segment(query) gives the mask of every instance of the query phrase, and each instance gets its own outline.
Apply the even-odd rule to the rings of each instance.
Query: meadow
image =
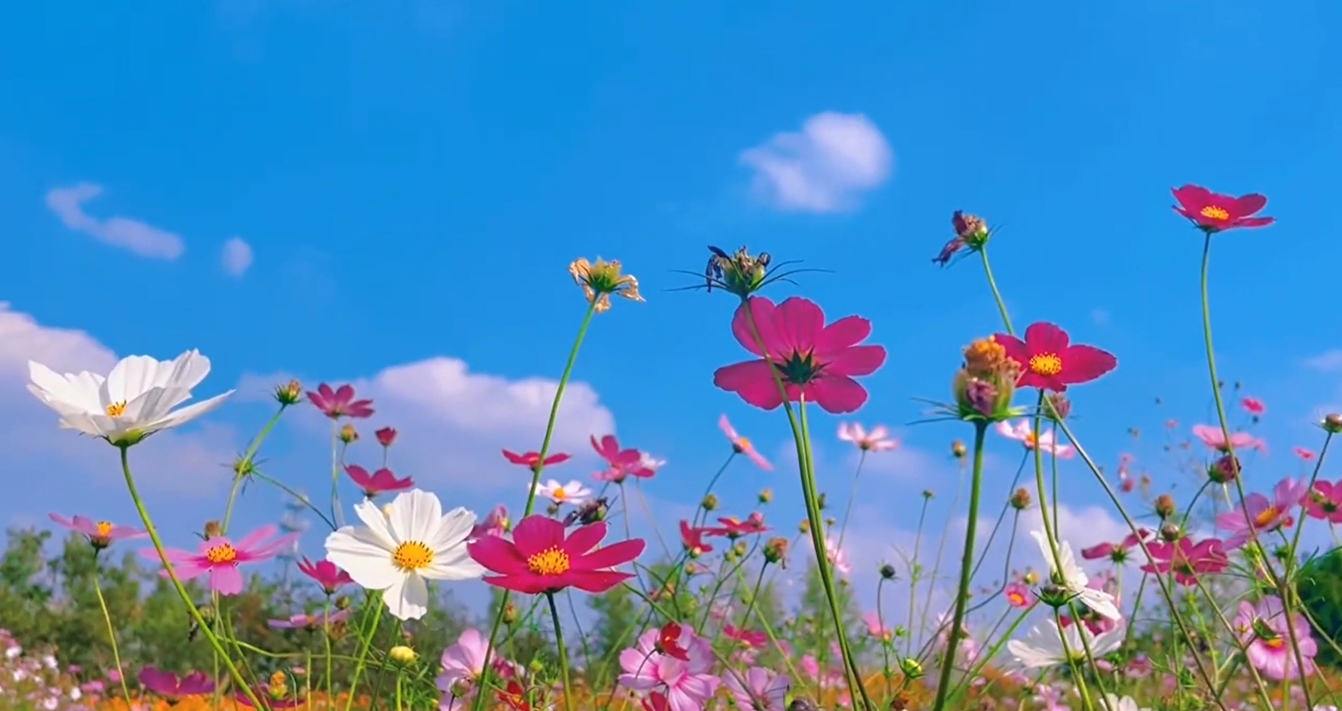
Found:
[[[1145,474],[1127,457],[1106,469],[1085,448],[1083,410],[1104,407],[1077,393],[1120,369],[1123,354],[1071,340],[1063,323],[1013,321],[989,259],[989,248],[1015,249],[981,217],[958,211],[932,267],[982,270],[982,294],[1002,315],[997,333],[965,333],[962,353],[945,353],[946,380],[923,393],[927,421],[950,423],[959,435],[947,446],[962,475],[955,517],[940,522],[926,515],[933,492],[899,504],[900,516],[917,519],[917,542],[880,567],[874,607],[862,609],[843,550],[853,502],[865,495],[861,463],[899,448],[886,427],[857,423],[871,394],[860,379],[892,364],[864,316],[829,314],[802,294],[813,268],[768,253],[710,248],[707,262],[685,276],[711,295],[712,337],[738,342],[742,360],[718,368],[709,384],[773,415],[795,442],[795,461],[772,461],[722,416],[722,468],[700,474],[704,493],[692,517],[672,522],[648,515],[665,547],[633,534],[631,498],[662,462],[606,432],[592,432],[590,444],[605,466],[588,480],[554,477],[571,453],[554,451],[552,439],[565,389],[582,361],[583,339],[609,309],[637,308],[643,298],[631,264],[579,257],[569,265],[578,325],[542,442],[500,455],[531,477],[527,495],[482,512],[459,507],[395,466],[396,429],[362,430],[377,405],[346,384],[283,382],[274,387],[275,410],[232,466],[232,490],[195,541],[161,534],[136,485],[136,455],[162,432],[208,416],[228,403],[227,395],[192,401],[211,373],[208,356],[191,350],[170,361],[130,355],[106,373],[63,374],[31,362],[29,391],[54,412],[53,426],[104,441],[140,517],[108,523],[92,512],[52,512],[50,529],[11,531],[0,571],[1,709],[368,709],[740,711],[987,709],[1118,711],[1337,709],[1342,611],[1336,602],[1342,558],[1304,545],[1305,528],[1332,531],[1342,519],[1342,483],[1322,476],[1332,437],[1342,431],[1342,413],[1320,418],[1317,446],[1294,451],[1302,475],[1283,477],[1267,491],[1251,490],[1243,475],[1266,445],[1252,430],[1268,409],[1218,374],[1209,289],[1212,248],[1229,239],[1245,250],[1272,224],[1263,195],[1230,196],[1187,184],[1172,191],[1177,238],[1202,241],[1201,288],[1207,388],[1215,421],[1159,423],[1173,466],[1160,478]],[[315,408],[331,422],[331,489],[328,496],[302,496],[274,472],[259,470],[269,433],[294,408]],[[1059,460],[1079,461],[1127,528],[1119,540],[1076,548],[1060,514]],[[232,524],[243,487],[273,487],[324,530],[304,532],[277,524],[237,531]],[[776,485],[800,488],[803,510],[778,509],[768,488],[751,501],[718,495],[717,483],[734,466],[778,470]],[[816,469],[814,443],[835,436],[809,424],[816,410],[846,418],[836,437],[861,455],[848,478]],[[1038,519],[1028,535],[1047,565],[1037,571],[987,551]],[[1022,456],[1013,478],[986,475],[984,450],[992,437],[1018,442]],[[485,611],[470,611],[452,596],[462,586],[488,586],[492,602]],[[357,465],[345,455],[354,445],[380,448],[381,467]],[[322,560],[294,555],[300,535],[324,539]],[[364,493],[360,501],[340,500],[346,480]],[[1173,495],[1174,481],[1193,481],[1192,495]],[[784,575],[801,582],[794,595],[780,589]]]

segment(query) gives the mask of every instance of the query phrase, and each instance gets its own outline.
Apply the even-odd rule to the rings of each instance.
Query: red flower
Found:
[[[1315,458],[1316,454],[1311,450],[1301,447],[1295,447],[1294,452],[1296,455],[1306,462],[1311,461]]]
[[[375,413],[372,407],[372,400],[368,399],[356,400],[353,387],[347,384],[341,386],[337,389],[332,389],[330,385],[324,383],[319,386],[317,393],[309,391],[307,395],[310,401],[328,417],[334,419],[342,417],[359,418],[366,418]]]
[[[1146,573],[1173,573],[1177,582],[1189,586],[1196,584],[1198,576],[1202,574],[1217,574],[1225,571],[1230,563],[1221,541],[1212,537],[1195,544],[1186,536],[1175,543],[1160,542],[1150,543],[1146,545],[1151,557],[1151,562],[1140,567]]]
[[[502,450],[502,454],[510,463],[527,467],[533,469],[539,464],[543,466],[548,466],[562,463],[571,458],[567,453],[558,453],[546,457],[542,463],[538,452],[531,451],[519,455],[508,450]]]
[[[725,517],[717,518],[722,527],[708,530],[708,535],[727,536],[733,538],[766,532],[770,529],[764,525],[764,515],[757,511],[751,513],[744,522],[735,517]]]
[[[333,563],[327,560],[321,560],[315,564],[305,557],[297,564],[300,571],[321,585],[327,595],[333,595],[341,586],[354,583],[351,576]]]
[[[564,523],[541,515],[531,515],[522,520],[513,531],[513,540],[491,536],[480,538],[468,544],[468,551],[472,558],[496,575],[483,577],[485,583],[527,594],[552,593],[571,586],[592,593],[604,593],[634,575],[609,569],[633,561],[643,552],[646,543],[641,539],[628,540],[597,548],[608,530],[605,521],[579,527],[566,535]]]
[[[1009,357],[1021,365],[1021,374],[1016,385],[1020,387],[1033,387],[1060,392],[1065,391],[1068,385],[1083,383],[1097,379],[1115,368],[1118,362],[1112,354],[1092,346],[1084,345],[1071,345],[1069,335],[1055,324],[1040,322],[1027,327],[1024,340],[1005,334],[997,334],[994,339],[1004,347]]]
[[[850,315],[826,326],[824,313],[816,303],[794,296],[777,305],[764,297],[752,297],[738,308],[732,323],[733,333],[741,345],[760,358],[719,368],[714,375],[715,386],[735,393],[748,403],[766,410],[772,410],[782,405],[782,398],[774,378],[775,372],[782,381],[789,401],[811,400],[830,413],[854,412],[866,402],[868,392],[852,377],[872,374],[886,361],[886,349],[876,345],[858,345],[871,334],[871,323],[865,318]],[[760,340],[751,327],[752,320]]]
[[[682,519],[680,523],[680,531],[684,548],[693,557],[713,551],[712,545],[704,540],[704,536],[713,534],[714,530],[710,528],[691,526],[689,522]]]
[[[688,650],[679,644],[682,631],[681,625],[675,622],[669,622],[662,627],[654,644],[655,650],[668,657],[687,662],[689,661]]]
[[[745,629],[738,629],[729,623],[724,626],[723,631],[724,636],[740,642],[748,647],[757,649],[764,647],[768,639],[767,634],[761,631],[752,631]]]
[[[1246,397],[1241,400],[1241,405],[1245,411],[1256,418],[1265,414],[1265,404],[1261,399],[1250,397]]]
[[[1275,219],[1271,217],[1251,217],[1265,207],[1268,198],[1259,194],[1248,194],[1238,198],[1213,192],[1200,186],[1188,184],[1171,191],[1180,205],[1172,207],[1175,211],[1191,220],[1196,226],[1209,234],[1230,229],[1260,227],[1273,224]]]
[[[375,431],[375,436],[380,445],[385,448],[392,446],[397,438],[398,432],[395,428],[389,427],[384,427]]]
[[[404,491],[413,488],[413,480],[409,477],[399,480],[390,469],[381,468],[370,474],[365,468],[355,465],[349,465],[345,468],[347,473],[354,482],[365,494],[369,499],[385,492]]]
[[[599,441],[593,434],[590,438],[591,446],[608,465],[606,470],[595,475],[597,480],[621,483],[629,476],[640,478],[652,478],[657,471],[646,464],[643,453],[639,449],[629,448],[621,448],[619,441],[614,435],[605,435]]]

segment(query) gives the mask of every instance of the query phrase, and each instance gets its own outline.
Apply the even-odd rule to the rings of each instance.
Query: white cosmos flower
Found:
[[[1061,629],[1054,620],[1047,620],[1042,624],[1034,627],[1023,640],[1009,640],[1005,646],[1013,658],[1015,672],[1065,664],[1072,660],[1085,660],[1086,650],[1082,634],[1094,657],[1098,658],[1115,650],[1121,645],[1124,632],[1122,626],[1094,636],[1082,623],[1075,623]],[[1064,650],[1064,636],[1067,645]]]
[[[1077,564],[1070,545],[1064,541],[1058,540],[1058,555],[1056,561],[1045,533],[1032,530],[1031,535],[1035,538],[1045,559],[1050,567],[1052,582],[1064,589],[1077,600],[1098,614],[1111,620],[1123,619],[1113,596],[1104,591],[1088,587],[1089,579]]]
[[[400,494],[383,509],[366,500],[353,508],[365,526],[345,526],[327,536],[325,544],[328,560],[347,571],[355,582],[366,589],[383,591],[383,598],[391,614],[401,620],[421,618],[427,611],[428,593],[426,580],[462,580],[480,578],[485,570],[468,555],[466,542],[476,521],[475,513],[459,507],[444,515],[440,501],[435,494],[415,489]]]
[[[41,364],[29,360],[30,378],[29,391],[59,414],[61,429],[73,429],[90,436],[102,438],[114,445],[127,446],[135,444],[154,432],[178,426],[216,409],[232,391],[180,409],[174,409],[191,398],[191,390],[202,382],[210,370],[210,360],[195,350],[191,350],[170,361],[161,362],[149,356],[130,356],[120,360],[106,377],[86,371],[75,374],[58,374]]]
[[[1148,711],[1150,710],[1139,706],[1137,702],[1131,697],[1126,696],[1120,697],[1112,693],[1104,693],[1104,705],[1108,711]]]
[[[560,505],[565,503],[580,506],[593,494],[592,490],[577,480],[573,480],[566,484],[562,484],[553,478],[542,484],[537,484],[535,491],[536,495],[550,499],[553,504]]]

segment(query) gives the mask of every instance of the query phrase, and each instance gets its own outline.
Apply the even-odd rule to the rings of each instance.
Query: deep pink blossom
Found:
[[[180,678],[174,673],[147,666],[142,668],[137,677],[142,686],[156,695],[175,700],[185,696],[210,694],[215,690],[216,684],[202,672],[197,671]]]
[[[1200,229],[1209,234],[1235,228],[1255,228],[1273,224],[1274,217],[1252,217],[1267,205],[1267,197],[1254,193],[1237,197],[1213,192],[1202,186],[1187,184],[1171,191],[1178,204],[1173,209],[1190,220]]]
[[[735,393],[752,405],[767,410],[778,408],[783,401],[774,375],[781,379],[788,401],[812,401],[830,413],[848,413],[860,408],[868,398],[867,391],[853,377],[873,374],[886,360],[886,349],[876,345],[858,345],[871,334],[870,320],[850,315],[826,326],[824,312],[814,302],[798,297],[789,298],[777,305],[764,297],[752,297],[737,309],[732,325],[733,333],[741,345],[760,358],[719,368],[714,375],[715,386]]]
[[[1307,515],[1334,523],[1342,523],[1342,480],[1335,482],[1320,480],[1315,482],[1310,492],[1304,497],[1303,504]]]
[[[1244,410],[1255,418],[1261,417],[1266,411],[1265,403],[1261,399],[1250,397],[1246,397],[1241,400],[1241,405]]]
[[[501,504],[491,510],[489,514],[472,528],[469,538],[474,539],[486,536],[495,536],[502,537],[507,533],[510,523],[507,508]]]
[[[1162,541],[1148,543],[1147,547],[1152,561],[1140,567],[1145,573],[1173,573],[1176,581],[1187,586],[1195,585],[1200,575],[1222,573],[1229,567],[1229,561],[1221,541],[1214,538],[1206,539],[1194,544],[1190,538],[1184,537],[1173,543]]]
[[[1130,549],[1138,546],[1142,540],[1150,541],[1153,537],[1153,532],[1143,528],[1138,530],[1138,534],[1130,534],[1118,543],[1104,542],[1081,550],[1081,554],[1083,558],[1088,560],[1107,559],[1117,564],[1125,563],[1128,558]]]
[[[1234,449],[1252,449],[1262,452],[1266,452],[1266,445],[1264,441],[1246,432],[1233,432],[1228,447],[1222,428],[1203,424],[1193,425],[1192,431],[1194,435],[1208,447],[1223,452],[1229,453]]]
[[[1018,387],[1032,387],[1060,392],[1065,391],[1069,385],[1081,384],[1095,380],[1116,368],[1117,360],[1112,354],[1093,346],[1072,344],[1069,335],[1057,325],[1045,321],[1031,324],[1026,330],[1023,339],[1004,333],[995,334],[994,338],[1006,351],[1007,356],[1020,365],[1020,375],[1017,382]]]
[[[762,469],[769,471],[773,469],[772,464],[755,448],[750,440],[738,434],[729,421],[726,414],[722,414],[718,422],[719,427],[731,443],[734,450],[737,454],[744,454],[753,462]]]
[[[228,537],[218,536],[202,541],[196,552],[174,549],[166,549],[166,556],[180,580],[190,580],[208,573],[210,589],[222,595],[235,595],[241,593],[244,587],[243,577],[238,569],[239,564],[263,561],[272,558],[298,538],[298,532],[282,536],[267,543],[262,543],[276,534],[278,530],[275,525],[265,525],[256,529],[235,544]],[[139,551],[143,557],[153,560],[160,560],[156,549],[148,548]],[[165,569],[161,574],[166,578],[168,574]]]
[[[1260,493],[1252,493],[1246,496],[1242,505],[1237,505],[1231,510],[1216,516],[1216,527],[1231,533],[1225,542],[1225,547],[1232,550],[1241,546],[1256,535],[1273,531],[1293,524],[1292,513],[1309,494],[1308,482],[1287,478],[1275,485],[1272,499]]]
[[[371,399],[355,399],[355,392],[353,387],[347,384],[335,389],[323,382],[315,393],[310,391],[306,394],[310,401],[329,418],[338,419],[342,417],[357,418],[368,418],[374,414]]]
[[[1304,461],[1308,462],[1314,460],[1317,455],[1311,450],[1296,446],[1293,451],[1296,455]]]
[[[501,454],[511,463],[533,469],[540,465],[546,467],[562,463],[572,458],[566,453],[556,453],[548,456],[542,461],[539,452],[531,451],[520,454],[504,449]]]
[[[335,564],[327,560],[322,560],[314,563],[304,556],[297,566],[302,573],[318,583],[328,596],[334,594],[342,586],[352,584],[353,580],[350,575]]]
[[[394,428],[388,426],[379,429],[374,432],[375,438],[382,447],[387,448],[391,447],[395,442],[399,432]]]
[[[351,479],[364,493],[367,498],[374,498],[381,493],[407,491],[414,488],[414,481],[409,477],[398,479],[392,470],[383,467],[370,474],[365,468],[357,465],[347,465],[344,469]]]
[[[1032,597],[1029,586],[1020,581],[1013,581],[1005,586],[1004,591],[1004,595],[1009,606],[1016,608],[1025,608],[1031,606],[1032,602]]]
[[[657,470],[650,466],[642,451],[632,448],[622,448],[617,438],[613,435],[605,435],[599,441],[594,435],[589,438],[593,448],[606,463],[607,468],[593,477],[598,480],[620,483],[630,476],[637,478],[652,478]]]
[[[616,566],[631,562],[643,552],[646,543],[639,538],[598,547],[607,532],[607,523],[600,522],[578,527],[566,534],[564,523],[541,515],[531,515],[518,522],[510,541],[503,537],[485,536],[468,543],[470,557],[494,574],[482,578],[488,584],[526,594],[551,593],[571,586],[592,593],[603,593],[634,575],[611,570]]]
[[[657,648],[662,632],[658,629],[647,630],[638,638],[635,647],[623,650],[619,658],[623,673],[617,678],[621,686],[639,693],[659,692],[665,695],[668,711],[701,711],[717,690],[721,680],[712,673],[714,658],[711,643],[687,628],[682,629],[677,641],[685,653],[683,660],[664,653]]]
[[[106,521],[96,521],[80,515],[75,515],[72,520],[55,513],[49,513],[50,519],[60,525],[84,535],[96,549],[104,549],[117,540],[142,538],[148,535],[146,531],[135,527],[114,525]]]

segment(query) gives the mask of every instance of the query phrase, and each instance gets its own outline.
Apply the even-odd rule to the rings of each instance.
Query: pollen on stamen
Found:
[[[212,564],[218,565],[231,563],[235,562],[238,556],[236,549],[231,544],[222,544],[210,548],[206,553],[205,558]]]
[[[1028,363],[1030,371],[1039,375],[1048,376],[1054,376],[1061,372],[1063,368],[1062,360],[1057,354],[1050,353],[1036,355],[1031,357]]]
[[[1201,215],[1210,219],[1219,220],[1225,220],[1229,218],[1229,212],[1224,208],[1216,206],[1205,206],[1200,211]]]
[[[108,405],[105,410],[107,416],[114,418],[120,417],[124,415],[127,408],[127,401],[120,401]]]
[[[423,543],[416,541],[407,541],[398,546],[392,555],[392,561],[395,566],[404,572],[415,572],[429,566],[433,560],[433,552]]]
[[[556,547],[552,547],[529,557],[527,562],[529,570],[533,573],[539,575],[560,575],[567,572],[571,567],[571,561],[569,555],[563,550]]]

